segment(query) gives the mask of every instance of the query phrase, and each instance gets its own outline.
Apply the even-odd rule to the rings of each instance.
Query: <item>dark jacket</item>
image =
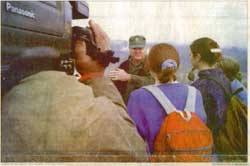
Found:
[[[129,96],[132,91],[146,85],[153,84],[154,84],[154,78],[152,77],[146,64],[146,57],[140,64],[136,65],[134,65],[132,64],[130,59],[127,60],[121,64],[119,68],[124,70],[128,73],[131,74],[131,80],[129,81],[114,81],[115,84],[117,88],[121,94],[126,105]]]
[[[226,109],[228,104],[225,97],[224,93],[221,87],[215,81],[211,80],[203,79],[203,77],[208,77],[213,78],[219,81],[228,92],[229,93],[231,93],[231,89],[230,82],[224,75],[222,70],[220,69],[210,69],[206,70],[203,70],[198,73],[199,79],[196,80],[192,85],[198,89],[201,93],[203,98],[203,102],[207,116],[207,123],[208,127],[212,130],[213,134],[216,135],[218,130],[225,120]]]

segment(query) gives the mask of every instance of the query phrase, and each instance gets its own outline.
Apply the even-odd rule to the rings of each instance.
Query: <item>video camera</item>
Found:
[[[120,58],[118,57],[114,57],[114,52],[111,50],[101,51],[101,50],[96,43],[95,37],[95,33],[93,31],[90,27],[83,27],[75,26],[73,27],[72,28],[72,48],[74,48],[74,44],[76,40],[84,41],[86,45],[86,54],[92,58],[93,59],[99,62],[102,66],[106,68],[109,64],[110,63],[114,63],[118,62]]]
[[[48,70],[56,70],[65,71],[69,74],[73,74],[74,67],[72,57],[72,19],[84,19],[89,17],[89,11],[88,4],[83,1],[7,1],[2,1],[1,4],[1,49],[1,83],[2,96],[23,78],[41,71]]]

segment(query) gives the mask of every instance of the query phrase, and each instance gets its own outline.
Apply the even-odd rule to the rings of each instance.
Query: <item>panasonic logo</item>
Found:
[[[20,15],[25,16],[30,18],[35,19],[35,14],[31,11],[30,11],[23,9],[13,6],[10,2],[6,2],[6,10],[9,12],[15,13]]]

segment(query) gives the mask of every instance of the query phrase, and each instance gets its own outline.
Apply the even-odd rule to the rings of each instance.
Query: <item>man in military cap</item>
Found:
[[[116,86],[120,92],[125,102],[126,103],[131,92],[136,89],[146,85],[152,84],[154,83],[154,79],[153,78],[150,74],[148,67],[147,69],[145,51],[146,40],[144,36],[137,35],[135,36],[131,36],[129,39],[129,51],[130,55],[128,59],[120,65],[120,67],[116,70],[112,71],[109,73],[109,77],[113,80]]]

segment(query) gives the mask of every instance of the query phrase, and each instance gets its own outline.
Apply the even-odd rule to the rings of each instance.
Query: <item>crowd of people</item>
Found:
[[[173,45],[166,43],[155,44],[149,51],[149,55],[145,55],[146,37],[138,35],[129,37],[129,59],[121,64],[117,70],[110,71],[108,77],[104,77],[104,70],[111,63],[115,63],[119,60],[110,49],[110,41],[108,36],[97,23],[91,20],[89,23],[90,29],[76,26],[72,28],[72,48],[75,60],[76,69],[81,76],[79,80],[58,71],[43,71],[23,79],[4,97],[2,105],[2,121],[3,131],[2,143],[4,159],[8,161],[228,161],[224,158],[220,158],[220,155],[246,155],[247,144],[242,145],[246,140],[230,140],[241,130],[243,136],[247,134],[247,129],[242,126],[246,117],[235,122],[236,118],[232,111],[236,112],[240,115],[244,115],[247,107],[247,89],[241,84],[239,76],[240,67],[236,60],[223,57],[219,44],[211,38],[205,37],[194,40],[190,45],[190,61],[193,70],[198,70],[198,78],[190,85],[178,82],[176,72],[181,64],[179,54]],[[230,122],[237,124],[236,131],[226,131]],[[244,148],[239,149],[234,144],[240,143]],[[233,104],[231,99],[235,94],[236,98]],[[49,156],[53,153],[58,155]]]

